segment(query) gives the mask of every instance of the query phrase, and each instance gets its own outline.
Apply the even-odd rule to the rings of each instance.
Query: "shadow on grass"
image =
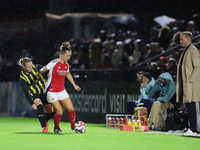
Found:
[[[50,133],[52,132],[48,133],[36,132],[17,132],[14,134],[37,134],[50,135],[61,135],[72,134],[76,134],[71,132],[69,133],[52,133],[54,132]]]
[[[198,136],[184,136],[182,137],[191,138],[200,138],[200,135],[196,135]]]

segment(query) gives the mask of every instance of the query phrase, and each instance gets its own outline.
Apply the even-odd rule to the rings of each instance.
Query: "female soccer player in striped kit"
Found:
[[[56,112],[55,116],[54,117],[54,122],[55,126],[54,128],[54,132],[56,132],[65,133],[60,129],[59,125],[63,112],[62,105],[65,107],[68,112],[68,116],[70,121],[72,130],[74,130],[74,128],[76,116],[73,104],[65,88],[65,78],[66,76],[76,90],[79,91],[82,89],[77,85],[75,83],[72,76],[69,71],[69,64],[67,63],[70,58],[72,54],[72,50],[68,47],[70,47],[70,43],[68,42],[64,42],[60,48],[61,52],[60,58],[53,60],[40,70],[41,74],[49,70],[49,77],[47,82],[45,86],[45,90],[47,94],[47,98],[48,102],[52,104]]]
[[[33,65],[32,63],[32,59],[25,57],[26,58],[21,58],[18,63],[21,67],[22,65],[22,70],[20,73],[20,80],[22,87],[23,90],[27,99],[31,105],[34,110],[37,110],[37,115],[43,130],[42,132],[46,133],[50,132],[48,130],[48,120],[54,115],[53,108],[47,101],[45,91],[45,84],[46,82],[43,77],[39,72],[38,70],[42,68],[44,66],[38,65]],[[43,107],[44,107],[46,114],[44,112]]]

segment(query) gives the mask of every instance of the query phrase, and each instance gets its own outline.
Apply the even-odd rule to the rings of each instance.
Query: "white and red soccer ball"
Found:
[[[75,124],[74,129],[76,133],[85,133],[87,128],[86,124],[82,121],[79,121]]]

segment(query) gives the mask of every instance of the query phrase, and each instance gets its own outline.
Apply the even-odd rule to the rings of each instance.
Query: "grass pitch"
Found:
[[[180,135],[174,134],[158,133],[146,132],[140,133],[136,132],[122,131],[115,129],[106,129],[106,126],[103,124],[92,124],[86,123],[87,127],[87,131],[83,134],[76,134],[70,127],[70,123],[66,122],[61,122],[60,125],[61,129],[66,132],[63,134],[53,133],[53,119],[49,121],[49,129],[50,133],[43,133],[37,118],[8,117],[0,117],[0,150],[64,150],[92,150],[90,149],[99,150],[132,150],[136,149],[143,150],[179,150],[196,150],[200,148],[200,138],[194,137],[184,137]]]

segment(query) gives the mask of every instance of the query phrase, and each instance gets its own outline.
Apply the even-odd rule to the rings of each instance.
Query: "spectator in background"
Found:
[[[124,41],[124,34],[122,30],[120,29],[119,29],[116,35],[116,41]]]
[[[187,24],[187,26],[186,30],[190,32],[193,32],[195,28],[195,24],[194,21],[190,20]]]
[[[170,58],[168,59],[167,68],[168,72],[172,75],[173,80],[176,81],[177,69],[177,63],[175,59],[174,58]]]
[[[135,101],[131,100],[127,102],[127,106],[128,112],[129,114],[133,114],[133,110],[137,105],[141,103],[146,109],[147,107],[148,112],[150,112],[152,104],[153,104],[156,99],[156,93],[161,89],[157,88],[158,89],[154,88],[153,88],[155,84],[155,79],[151,77],[150,73],[149,72],[145,72],[142,76],[142,82],[140,86],[140,91],[141,95],[139,100]]]
[[[167,71],[167,61],[166,57],[162,56],[160,58],[159,56],[158,66],[161,72],[162,73]]]
[[[176,32],[173,36],[172,41],[169,46],[168,49],[173,47],[179,44],[180,44],[180,38],[181,32],[179,31],[180,32]]]
[[[116,42],[113,40],[112,40],[108,42],[108,48],[106,49],[104,49],[101,59],[101,62],[104,68],[111,68],[112,67],[111,63],[111,59],[112,55],[113,52],[116,47]]]
[[[148,54],[148,58],[150,58],[157,55],[158,54],[165,52],[164,51],[160,44],[161,43],[155,42],[151,42],[150,45]]]
[[[133,50],[133,54],[128,57],[128,59],[130,66],[134,65],[134,64],[138,63],[140,55],[141,55],[141,52],[139,50],[139,44],[141,41],[141,39],[138,39],[133,42],[134,44],[134,48],[136,49]]]
[[[89,56],[90,64],[91,68],[102,68],[101,59],[103,47],[101,43],[99,42],[94,42],[91,47],[91,52]]]
[[[150,31],[150,42],[159,42],[158,35],[159,31],[155,26],[151,28]]]
[[[172,107],[173,106],[170,102],[171,99],[176,97],[174,95],[176,91],[176,85],[173,80],[171,75],[167,72],[160,75],[157,82],[161,82],[160,83],[161,88],[160,95],[157,99],[157,101],[153,103],[149,116],[149,120],[150,122],[151,128],[157,130],[161,130],[161,131],[165,130],[165,120],[163,116],[167,113],[166,112],[167,109]],[[158,85],[160,84],[155,84]]]
[[[149,71],[153,78],[156,79],[158,78],[161,73],[162,72],[158,69],[158,65],[157,62],[151,62],[150,66],[149,67]]]
[[[80,53],[79,63],[79,67],[82,69],[86,68],[84,69],[86,69],[90,68],[89,55],[89,48],[90,42],[86,42],[81,45],[80,46],[80,51],[81,55]]]
[[[168,48],[170,40],[172,37],[172,33],[170,28],[168,27],[170,26],[166,26],[162,28],[161,28],[159,32],[159,40],[161,45],[164,49],[165,50]]]
[[[126,39],[132,39],[132,35],[130,34],[132,33],[129,29],[126,33]]]
[[[200,31],[200,14],[194,14],[192,17],[193,20],[195,24],[195,29],[196,31]]]
[[[116,41],[116,48],[113,53],[112,55],[111,62],[113,67],[115,68],[119,66],[122,56],[123,50],[123,42],[122,41],[118,41],[117,43]]]
[[[131,28],[122,28],[116,31],[116,33],[112,32],[116,29],[113,29],[111,34],[108,34],[105,29],[101,30],[97,36],[101,40],[97,41],[95,39],[95,45],[97,45],[96,42],[101,42],[103,46],[101,51],[105,48],[105,55],[110,55],[107,53],[109,50],[109,41],[111,40],[120,41],[124,42],[124,51],[122,55],[121,66],[129,66],[131,62],[131,64],[135,64],[134,60],[135,54],[138,54],[136,64],[163,52],[166,48],[171,48],[179,44],[180,35],[180,31],[185,30],[190,30],[197,35],[199,34],[200,26],[200,14],[194,14],[191,20],[179,20],[175,22],[168,24],[168,26],[162,28],[158,24],[153,26],[150,30],[150,37],[143,35],[137,34],[141,32],[134,30],[128,30]],[[11,39],[7,42],[3,42],[0,44],[2,53],[4,60],[4,64],[0,66],[7,72],[9,76],[4,76],[4,72],[0,74],[0,79],[4,78],[6,80],[15,80],[16,76],[11,75],[13,71],[15,66],[9,64],[14,64],[15,62],[14,60],[10,60],[9,56],[6,56],[5,53],[12,52],[19,53],[17,58],[27,56],[34,56],[36,51],[37,51],[40,56],[38,57],[37,61],[43,64],[44,60],[41,56],[45,56],[45,61],[52,59],[52,53],[56,53],[53,59],[58,58],[60,54],[59,47],[60,39],[52,39],[54,44],[45,42],[38,39],[33,38],[22,40],[24,39]],[[80,45],[84,45],[85,37],[80,37],[80,39],[70,39],[71,44],[71,48],[74,54],[75,50],[78,54],[79,61],[78,68],[90,68],[90,64],[92,68],[102,68],[104,62],[104,67],[108,69],[108,64],[110,69],[110,63],[103,58],[99,61],[99,55],[103,56],[101,52],[91,52],[91,47],[88,47],[87,50],[82,51],[77,49]],[[146,49],[148,49],[148,46],[140,43],[144,43],[142,41],[137,43],[139,48],[133,48],[137,46],[132,42],[136,39],[140,39],[143,37],[148,38],[150,43],[149,49],[150,49],[148,54],[146,54]],[[27,40],[32,41],[32,45],[39,45],[39,50],[37,46],[26,47]],[[176,56],[172,56],[178,61],[179,57],[179,52],[177,51]],[[23,52],[19,51],[23,46]],[[16,40],[19,43],[21,44],[15,44]],[[200,38],[195,41],[196,42],[200,40]],[[93,43],[93,39],[89,40]],[[158,60],[152,60],[154,62]],[[33,41],[36,41],[37,44]],[[170,46],[166,46],[170,44]]]
[[[178,44],[176,45],[180,44],[180,38],[181,32],[179,31],[177,32],[173,35],[172,42]]]
[[[138,63],[142,62],[148,58],[148,44],[146,44],[146,43],[142,38],[141,41],[138,43],[139,47],[139,58]]]
[[[156,43],[155,46],[155,53],[158,54],[166,52],[165,51],[161,45],[159,44],[161,43]]]
[[[72,68],[73,69],[78,69],[79,67],[79,57],[77,52],[75,50],[72,54],[72,66],[71,64]]]
[[[194,43],[196,43],[200,41],[200,37],[199,34],[200,36],[200,31],[193,31],[193,37],[199,36],[196,38],[195,39],[193,42]]]
[[[120,65],[120,66],[127,67],[125,66],[130,66],[129,61],[128,60],[129,56],[133,54],[133,51],[134,47],[131,39],[127,39],[126,41],[125,39],[124,46],[124,50],[122,54],[122,59]]]
[[[179,28],[176,26],[175,25],[172,29],[172,35],[174,36],[175,33],[180,32]],[[180,44],[180,41],[179,42]]]
[[[124,42],[124,51],[127,55],[128,57],[133,54],[134,47],[134,43],[132,42],[135,40],[130,39],[126,39]]]
[[[99,37],[101,39],[101,43],[102,43],[107,40],[107,34],[106,30],[100,30]]]
[[[140,39],[136,39],[134,42],[134,48],[135,48],[132,55],[130,55],[128,59],[131,66],[140,62],[142,62],[148,57],[147,50],[144,45],[145,45],[145,44],[144,40]]]

